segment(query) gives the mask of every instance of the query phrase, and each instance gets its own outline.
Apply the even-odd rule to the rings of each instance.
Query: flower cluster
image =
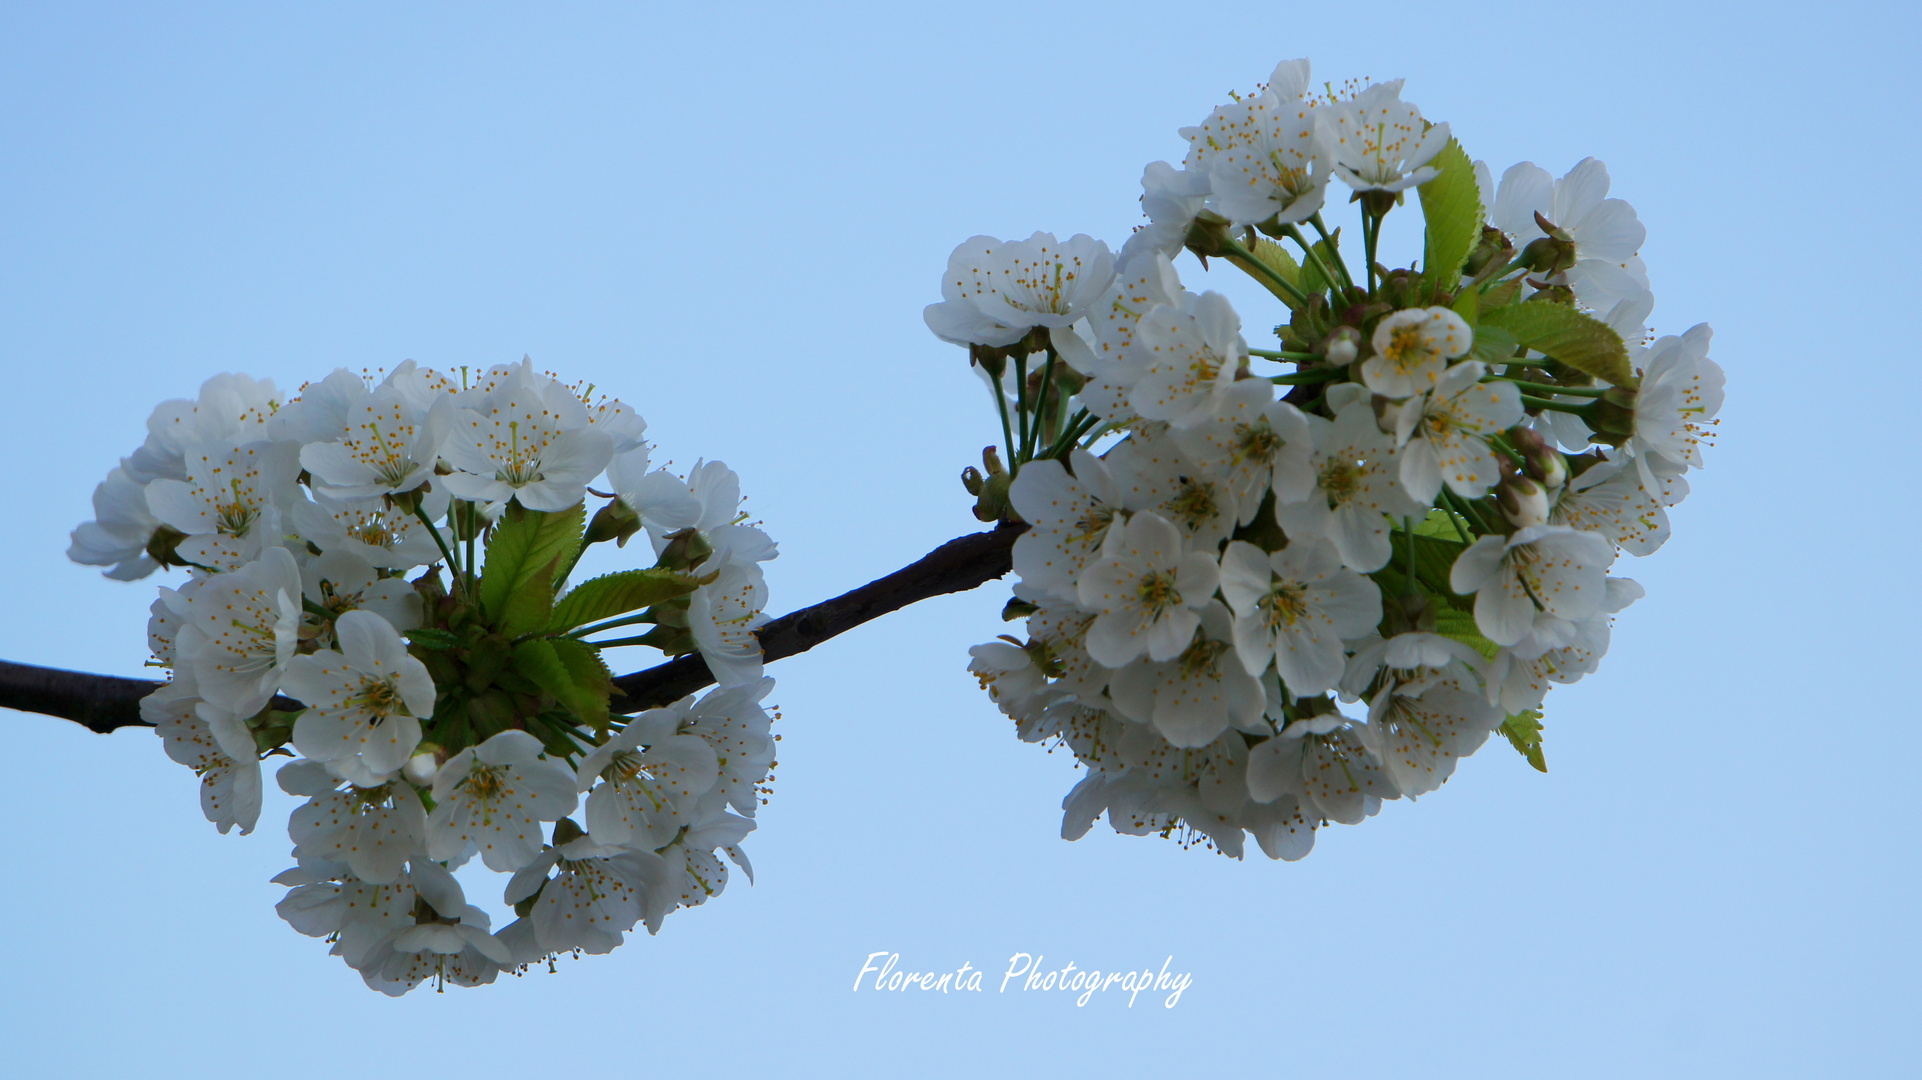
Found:
[[[993,447],[963,476],[982,519],[1026,523],[1012,554],[1019,580],[1005,615],[1027,631],[973,648],[971,668],[1026,741],[1066,744],[1088,771],[1064,802],[1063,837],[1079,838],[1103,812],[1117,832],[1198,838],[1239,858],[1248,832],[1270,858],[1302,858],[1325,822],[1360,823],[1386,800],[1427,794],[1498,730],[1541,769],[1541,706],[1549,689],[1597,670],[1616,614],[1643,591],[1610,571],[1619,551],[1645,556],[1662,545],[1723,400],[1723,372],[1708,356],[1709,328],[1654,339],[1645,324],[1655,304],[1639,253],[1645,230],[1593,158],[1558,179],[1529,162],[1494,175],[1402,96],[1400,81],[1311,93],[1307,60],[1283,62],[1260,92],[1219,107],[1192,129],[1181,168],[1157,161],[1143,172],[1144,225],[1116,253],[1090,237],[973,238],[956,249],[926,322],[938,337],[966,347],[999,413],[1008,461]],[[1237,266],[1287,308],[1273,348],[1250,348],[1239,317],[1220,293],[1185,290],[1172,259],[1185,250]],[[1382,223],[1414,193],[1426,228],[1422,259],[1402,269],[1377,264]],[[1345,248],[1321,215],[1336,179],[1360,211],[1361,251]]]
[[[376,382],[342,369],[285,400],[270,383],[232,374],[209,379],[196,399],[164,402],[150,418],[148,438],[94,492],[96,518],[75,530],[69,557],[127,581],[169,566],[188,575],[153,604],[148,642],[172,679],[141,703],[171,757],[200,776],[202,809],[221,830],[251,831],[261,811],[263,758],[292,757],[276,774],[282,789],[304,800],[288,821],[297,865],[274,880],[292,888],[277,910],[299,932],[323,939],[374,988],[398,996],[426,979],[472,986],[563,952],[607,953],[639,922],[656,932],[666,914],[721,892],[730,874],[721,854],[752,876],[742,848],[775,756],[756,629],[768,597],[760,563],[776,556],[773,541],[746,521],[737,477],[722,462],[699,463],[685,478],[650,465],[644,421],[627,405],[560,382],[524,361],[458,379],[406,363]],[[635,646],[702,657],[719,684],[708,694],[627,716],[602,652]],[[585,547],[646,532],[656,564],[566,585]],[[477,855],[487,869],[511,875],[503,897],[521,917],[496,933],[451,872]],[[608,500],[589,521],[589,494]],[[589,488],[604,473],[610,493]]]

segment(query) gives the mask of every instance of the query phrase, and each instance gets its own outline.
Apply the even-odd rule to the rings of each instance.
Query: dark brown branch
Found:
[[[757,632],[767,662],[798,654],[874,618],[936,595],[971,590],[1010,571],[1012,542],[1028,526],[1018,523],[956,538],[904,568],[844,594],[770,621]],[[628,711],[668,704],[716,681],[699,654],[690,654],[652,668],[616,678],[615,683],[627,696],[616,701],[617,707]]]
[[[1013,540],[1027,527],[1022,524],[1004,524],[992,530],[950,540],[911,565],[842,595],[771,621],[758,631],[767,662],[798,654],[869,620],[935,595],[971,590],[1010,571]],[[155,681],[117,677],[0,661],[0,707],[66,718],[103,735],[124,726],[148,726],[139,714],[139,701],[162,685]],[[666,704],[715,682],[697,653],[615,679],[616,684],[627,696],[616,701],[616,706],[629,711]],[[298,703],[276,698],[275,708],[299,708]]]

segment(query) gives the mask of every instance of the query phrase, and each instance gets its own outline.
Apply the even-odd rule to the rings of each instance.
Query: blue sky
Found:
[[[965,673],[966,647],[997,634],[1004,587],[931,601],[774,666],[784,735],[773,799],[748,845],[760,877],[615,952],[479,990],[385,1000],[272,913],[287,849],[282,800],[250,838],[220,837],[198,815],[194,781],[142,730],[102,738],[48,717],[0,714],[10,745],[0,1030],[23,1075],[336,1075],[349,1068],[504,1072],[552,1061],[786,1075],[1124,1069],[1172,1075],[1685,1076],[1904,1075],[1916,1057],[1917,710],[1913,703],[1916,499],[1909,308],[1917,291],[1915,14],[1892,4],[1529,7],[977,4],[929,9],[707,3],[661,13],[632,7],[9,5],[0,16],[0,337],[6,350],[0,658],[138,675],[153,583],[111,584],[62,557],[97,480],[141,439],[148,410],[229,369],[296,386],[338,367],[487,365],[529,355],[633,403],[666,459],[725,459],[784,550],[768,576],[781,612],[844,591],[976,526],[956,476],[998,432],[962,356],[921,325],[951,247],[973,233],[1088,232],[1118,245],[1135,222],[1141,165],[1182,152],[1173,130],[1304,53],[1324,78],[1407,76],[1406,95],[1497,168],[1528,158],[1557,173],[1595,154],[1645,222],[1660,332],[1709,321],[1730,385],[1721,438],[1662,552],[1624,567],[1650,594],[1622,616],[1602,672],[1549,698],[1546,776],[1491,744],[1441,790],[1354,828],[1330,827],[1304,863],[1236,862],[1155,839],[1056,836],[1072,759],[1020,743]],[[1178,1006],[991,990],[1017,951],[1102,970],[1162,966],[1193,974]],[[876,949],[914,970],[988,969],[982,994],[883,996],[847,988]],[[1267,314],[1256,291],[1185,261],[1184,281],[1230,293],[1255,336]]]

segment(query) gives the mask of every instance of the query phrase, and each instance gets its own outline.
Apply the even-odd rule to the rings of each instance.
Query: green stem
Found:
[[[1485,292],[1492,287],[1502,283],[1513,270],[1522,269],[1526,274],[1527,268],[1523,261],[1519,257],[1486,280],[1480,287],[1480,291]]]
[[[1344,266],[1343,277],[1338,278],[1328,267],[1314,246],[1303,235],[1298,226],[1291,224],[1283,227],[1284,235],[1295,241],[1302,248],[1305,262],[1312,265],[1325,281],[1345,295],[1346,271]]]
[[[992,381],[991,391],[997,406],[1004,435],[1004,444],[1011,462],[1014,458],[1016,448],[1006,404],[1006,396],[999,377],[994,377]]]
[[[1044,456],[1053,459],[1059,459],[1070,449],[1087,430],[1100,422],[1098,418],[1089,415],[1084,407],[1071,417],[1060,436],[1049,448]]]
[[[1335,258],[1335,266],[1345,287],[1351,289],[1355,286],[1353,280],[1338,247],[1338,243],[1326,227],[1319,210],[1308,220]]]
[[[1498,376],[1489,376],[1484,378],[1482,382],[1503,381],[1511,382],[1522,390],[1585,397],[1600,397],[1607,393],[1608,387],[1571,387],[1538,383]]]
[[[1019,434],[1019,446],[1011,461],[1008,463],[1011,475],[1017,474],[1022,461],[1026,459],[1030,451],[1030,427],[1029,408],[1026,389],[1027,373],[1027,360],[1025,355],[1015,359],[1017,379],[1017,410]]]
[[[1376,264],[1380,225],[1383,219],[1375,216],[1364,209],[1363,216],[1363,224],[1368,292],[1372,298],[1376,290]]]
[[[1473,543],[1473,538],[1464,527],[1460,516],[1451,509],[1443,508],[1444,513],[1464,545],[1469,545]]]
[[[1521,453],[1513,448],[1500,434],[1494,434],[1489,437],[1488,442],[1492,447],[1509,458],[1518,468],[1524,468],[1526,464],[1525,459]]]
[[[1051,343],[1047,349],[1047,356],[1035,405],[1036,414],[1031,433],[1031,442],[1038,444],[1043,436],[1043,428],[1050,407],[1049,397],[1053,376],[1057,361],[1057,352]]]
[[[417,504],[413,509],[415,516],[426,526],[446,561],[455,582],[465,593],[464,582],[458,575],[459,564],[438,530],[421,506]]]
[[[651,616],[644,612],[615,618],[595,624],[577,628],[568,632],[567,636],[578,638],[594,633],[626,626],[655,621]]]
[[[1591,402],[1578,406],[1574,406],[1522,393],[1521,401],[1527,407],[1559,412],[1586,418],[1592,415],[1595,403]]]
[[[1412,517],[1404,515],[1403,524],[1407,539],[1407,560],[1404,587],[1404,596],[1416,596],[1416,543]]]
[[[598,649],[653,644],[646,640],[646,635],[637,636],[594,642],[584,642]]]
[[[1440,493],[1465,520],[1485,534],[1496,532],[1478,506],[1467,501],[1444,486]]]
[[[1112,425],[1104,421],[1096,425],[1081,443],[1081,449],[1089,449],[1100,439],[1114,430]]]
[[[1321,355],[1307,352],[1280,351],[1256,349],[1251,348],[1247,351],[1253,356],[1267,359],[1285,361],[1308,361],[1324,359]]]
[[[304,610],[325,620],[332,621],[336,619],[337,613],[303,596],[302,602]]]
[[[1274,293],[1292,308],[1300,308],[1307,304],[1307,296],[1297,286],[1289,282],[1237,241],[1231,238],[1224,238],[1223,242],[1227,249],[1227,256],[1234,265],[1261,281]]]
[[[1335,367],[1301,371],[1290,374],[1266,377],[1275,385],[1297,385],[1321,383],[1343,378],[1346,374],[1346,368]]]

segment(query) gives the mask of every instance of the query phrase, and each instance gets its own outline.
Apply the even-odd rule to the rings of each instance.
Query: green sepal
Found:
[[[555,699],[572,714],[597,730],[605,730],[608,720],[608,699],[614,689],[610,673],[593,646],[571,639],[536,638],[521,643],[514,648],[515,669]]]
[[[513,636],[545,626],[552,609],[552,580],[557,567],[569,564],[579,551],[585,522],[584,503],[566,510],[552,513],[525,510],[512,504],[497,525],[487,546],[486,561],[478,587],[482,611],[496,626]]]
[[[554,605],[547,627],[549,632],[561,632],[622,615],[689,594],[716,575],[697,576],[661,569],[638,569],[603,575],[582,583],[569,592]]]
[[[1521,713],[1508,716],[1498,729],[1535,769],[1543,773],[1547,772],[1543,750],[1542,725],[1540,721],[1543,714],[1538,710],[1526,710]]]
[[[1472,162],[1456,139],[1451,138],[1445,148],[1428,163],[1440,170],[1439,175],[1420,185],[1418,190],[1426,226],[1424,265],[1431,284],[1431,295],[1453,291],[1460,283],[1462,266],[1480,238],[1484,212]]]
[[[1597,319],[1563,303],[1531,301],[1493,309],[1483,308],[1480,327],[1497,327],[1510,333],[1520,345],[1525,345],[1567,365],[1616,386],[1635,387],[1638,382],[1629,361],[1626,346],[1617,331]]]

